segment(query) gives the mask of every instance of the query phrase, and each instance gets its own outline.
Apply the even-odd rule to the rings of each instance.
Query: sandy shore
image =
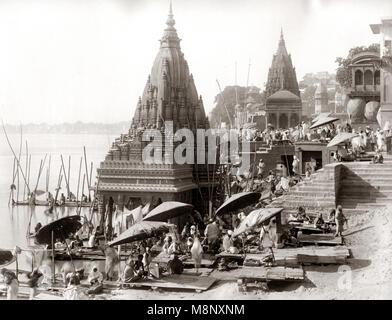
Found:
[[[187,292],[175,292],[165,291],[157,292],[150,290],[135,289],[121,290],[114,290],[111,295],[103,295],[97,299],[114,299],[118,300],[129,299],[143,300],[150,299],[201,299],[205,300],[236,299],[322,299],[392,299],[392,218],[389,214],[392,210],[392,205],[384,209],[374,211],[360,216],[350,217],[349,222],[349,229],[345,231],[345,241],[351,250],[353,256],[348,259],[347,265],[305,266],[306,278],[304,282],[271,286],[268,292],[260,290],[243,293],[238,292],[236,281],[219,281],[207,291],[201,293]],[[210,276],[219,278],[219,271],[215,270]]]
[[[101,300],[147,300],[151,299],[162,300],[177,300],[181,299],[188,300],[212,300],[227,299],[231,300],[256,299],[266,300],[271,299],[299,299],[303,300],[314,299],[392,299],[392,218],[390,214],[392,210],[392,204],[384,209],[380,209],[361,215],[349,217],[349,227],[344,233],[344,241],[351,251],[351,255],[346,265],[305,266],[305,281],[298,283],[271,284],[269,291],[255,290],[244,293],[239,292],[235,281],[219,280],[209,290],[199,293],[182,291],[135,289],[114,290],[91,298]],[[35,298],[40,300],[55,299],[63,299],[62,297],[46,293],[41,293]],[[225,277],[215,269],[210,276],[220,279]]]

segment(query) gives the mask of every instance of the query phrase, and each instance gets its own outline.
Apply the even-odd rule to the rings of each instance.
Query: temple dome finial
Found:
[[[175,22],[172,9],[172,1],[170,1],[169,11],[168,18],[166,22],[166,24],[170,27],[174,27],[175,23]]]
[[[283,27],[281,27],[280,42],[284,42]]]

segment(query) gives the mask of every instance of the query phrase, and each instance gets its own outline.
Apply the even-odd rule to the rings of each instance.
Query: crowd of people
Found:
[[[241,129],[240,132],[242,139],[246,141],[260,141],[269,145],[283,143],[294,143],[300,141],[310,141],[329,142],[337,135],[344,132],[351,133],[357,133],[358,137],[353,139],[353,143],[354,153],[362,150],[377,151],[377,150],[381,152],[386,151],[386,139],[388,136],[392,136],[392,128],[382,130],[381,128],[375,129],[368,125],[354,129],[348,120],[343,124],[338,124],[330,123],[311,130],[312,123],[303,121],[295,127],[293,127],[286,129],[276,129],[270,125],[263,131],[256,128],[252,129]]]

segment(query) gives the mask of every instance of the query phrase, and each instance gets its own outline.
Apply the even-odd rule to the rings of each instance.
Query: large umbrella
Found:
[[[257,209],[253,211],[247,216],[245,218],[240,224],[233,232],[233,236],[237,236],[241,234],[246,231],[258,226],[265,221],[278,214],[284,209],[282,208],[260,208],[262,209]]]
[[[75,215],[66,217],[59,219],[44,226],[35,233],[35,238],[37,243],[42,244],[52,244],[52,233],[53,231],[54,241],[58,238],[63,239],[67,237],[70,233],[74,233],[78,231],[82,226],[81,221],[81,217],[78,215]]]
[[[149,221],[166,221],[169,219],[193,212],[193,205],[180,202],[171,201],[167,201],[162,203],[147,214],[142,220]]]
[[[261,194],[262,193],[256,192],[242,192],[236,194],[232,196],[227,200],[217,209],[215,214],[217,215],[222,214],[233,211],[242,209],[255,203],[260,200]]]
[[[109,246],[113,246],[131,242],[143,240],[149,238],[160,235],[164,232],[169,232],[171,228],[175,226],[164,222],[154,221],[141,221],[131,226],[131,227],[121,234],[113,241],[109,242]]]
[[[14,256],[12,252],[9,250],[0,249],[0,266],[3,267],[10,264],[16,260],[16,256]]]
[[[313,119],[312,118],[312,123],[313,123],[319,120],[320,119],[327,117],[331,115],[331,112],[324,112],[322,113],[321,113]]]
[[[327,146],[327,148],[329,148],[340,144],[357,136],[359,135],[357,133],[353,133],[343,132],[341,133],[340,133],[331,140]]]
[[[318,127],[323,126],[325,125],[339,120],[338,118],[328,117],[320,117],[310,128],[310,129],[314,129]]]

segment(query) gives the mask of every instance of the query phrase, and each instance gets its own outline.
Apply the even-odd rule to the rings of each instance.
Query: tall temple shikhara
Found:
[[[302,115],[302,104],[295,69],[292,63],[291,56],[287,51],[282,31],[277,52],[273,57],[272,64],[269,70],[267,83],[265,88],[266,102],[267,121],[277,128],[286,128],[296,126],[301,119]]]
[[[201,128],[209,128],[209,124],[206,117],[202,100],[198,95],[194,82],[192,74],[190,74],[188,66],[180,47],[180,40],[174,27],[175,23],[170,4],[170,10],[168,18],[166,22],[167,26],[160,41],[160,49],[156,57],[142,96],[138,102],[135,114],[132,123],[133,128],[143,127],[156,128],[160,129],[163,125],[163,121],[173,121],[174,126],[174,130],[185,127],[190,129]]]
[[[158,129],[164,134],[164,121],[172,121],[174,131],[183,128],[189,128],[195,133],[197,128],[209,129],[209,121],[205,114],[202,98],[198,96],[192,75],[180,47],[180,40],[174,27],[175,23],[170,4],[170,9],[163,36],[160,40],[160,48],[153,65],[142,95],[138,101],[135,113],[128,133],[122,135],[114,141],[111,148],[98,169],[98,185],[99,212],[103,215],[107,204],[113,202],[121,207],[125,205],[130,209],[150,203],[152,207],[163,201],[180,201],[188,203],[193,203],[200,212],[206,212],[208,207],[208,190],[211,186],[211,180],[212,170],[207,170],[205,165],[154,163],[145,163],[142,159],[142,151],[149,142],[142,140],[142,134],[148,129]],[[163,160],[165,146],[162,145],[162,156]],[[168,139],[163,135],[163,142]],[[173,141],[172,134],[168,140]],[[171,142],[175,147],[176,143]]]

